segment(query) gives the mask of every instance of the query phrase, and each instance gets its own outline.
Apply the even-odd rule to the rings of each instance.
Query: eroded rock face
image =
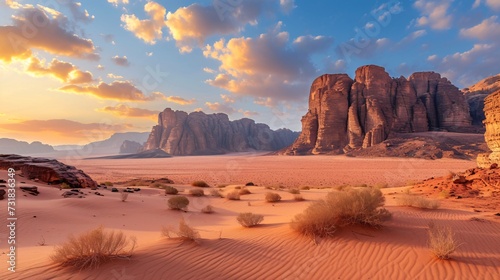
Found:
[[[284,150],[283,154],[338,154],[357,149],[367,148],[385,141],[391,132],[406,133],[436,130],[458,131],[470,127],[471,123],[468,105],[461,91],[450,83],[447,79],[434,72],[423,72],[415,73],[409,77],[391,78],[384,68],[373,65],[358,67],[354,81],[345,74],[323,75],[316,79],[311,86],[309,101],[309,110],[302,119],[302,132],[292,146]]]
[[[273,151],[281,149],[290,145],[296,138],[298,134],[286,129],[282,129],[275,131],[271,130],[267,125],[255,123],[253,120],[244,118],[239,120],[229,121],[228,115],[220,113],[208,115],[202,112],[195,112],[188,114],[182,111],[175,111],[168,108],[159,114],[158,125],[154,126],[148,140],[144,145],[144,150],[148,150],[161,149],[171,155],[200,155],[221,154],[231,152],[242,152],[252,150]]]
[[[16,155],[0,155],[0,169],[4,169],[13,168],[21,172],[20,174],[29,179],[37,179],[40,181],[50,184],[57,184],[66,183],[73,188],[90,188],[92,189],[97,188],[97,183],[81,170],[75,168],[75,167],[64,164],[58,161],[44,158],[39,158],[27,157]]]
[[[490,167],[493,163],[500,164],[500,91],[491,94],[485,98],[484,103],[484,111],[486,119],[485,118],[484,123],[486,130],[485,135],[485,139],[488,146],[491,149],[492,153],[484,154],[479,155],[477,161],[479,167],[486,168]]]
[[[125,140],[120,147],[120,149],[119,153],[122,154],[133,154],[137,153],[141,151],[143,147],[142,144],[139,143],[134,141]]]
[[[484,101],[486,97],[490,94],[500,90],[500,74],[494,76],[488,77],[469,87],[463,89],[463,91],[469,104],[471,117],[473,125],[482,126],[485,119],[484,108]]]

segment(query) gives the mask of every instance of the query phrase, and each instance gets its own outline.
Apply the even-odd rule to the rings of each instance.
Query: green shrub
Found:
[[[237,220],[242,226],[247,227],[251,227],[255,226],[259,224],[263,221],[263,215],[256,214],[250,213],[241,213],[237,216]]]
[[[328,193],[325,199],[314,202],[302,213],[295,216],[291,224],[291,228],[307,236],[314,236],[325,237],[332,236],[338,228],[354,224],[358,224],[374,226],[378,226],[385,220],[391,216],[387,210],[379,207],[384,204],[384,196],[380,190],[372,188],[363,188],[361,189],[349,189],[345,191]]]
[[[173,210],[186,210],[186,209],[189,204],[189,199],[183,196],[177,196],[169,199],[167,203],[169,208]]]
[[[269,193],[266,193],[265,197],[265,201],[270,202],[279,202],[281,200],[281,196],[279,194],[271,192],[267,192]]]

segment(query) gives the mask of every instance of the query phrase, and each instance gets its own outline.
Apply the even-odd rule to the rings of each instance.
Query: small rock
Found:
[[[498,168],[498,164],[497,163],[493,163],[490,167],[490,169],[497,169]]]
[[[496,213],[495,216],[500,216],[500,213]]]
[[[118,189],[114,187],[111,189],[111,192],[118,192]]]
[[[456,199],[462,199],[462,196],[457,196]]]

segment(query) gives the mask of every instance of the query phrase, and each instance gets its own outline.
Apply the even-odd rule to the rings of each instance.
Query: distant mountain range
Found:
[[[0,154],[25,154],[48,153],[52,153],[56,151],[51,145],[41,143],[37,141],[30,143],[22,141],[18,141],[14,139],[4,138],[0,138]]]

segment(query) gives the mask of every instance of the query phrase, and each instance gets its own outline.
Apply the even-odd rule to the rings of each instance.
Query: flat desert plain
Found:
[[[62,198],[64,190],[17,177],[18,185],[38,186],[40,194],[34,197],[17,190],[18,223],[16,235],[17,253],[16,273],[7,271],[7,243],[1,243],[2,262],[0,266],[0,279],[300,279],[500,279],[500,220],[494,211],[474,211],[475,204],[486,203],[483,200],[432,197],[441,203],[440,209],[432,210],[397,206],[396,200],[408,190],[422,196],[428,195],[411,189],[410,185],[426,178],[444,176],[450,171],[459,172],[475,166],[475,162],[449,159],[430,160],[380,158],[351,158],[340,156],[319,156],[285,157],[249,153],[219,156],[180,157],[161,159],[108,160],[59,159],[83,170],[99,183],[109,181],[119,189],[125,189],[127,180],[169,178],[175,182],[170,184],[191,200],[187,212],[168,210],[167,201],[173,195],[165,195],[162,189],[140,185],[141,191],[129,194],[127,201],[120,201],[121,194],[102,188],[97,190],[105,196],[96,196],[92,190],[82,190],[85,198]],[[290,227],[290,221],[313,202],[322,198],[329,192],[336,192],[335,186],[348,185],[381,185],[386,199],[385,206],[393,216],[379,228],[356,226],[339,229],[333,238],[313,239],[294,232]],[[94,269],[77,270],[58,266],[49,260],[55,246],[63,244],[71,234],[77,235],[102,225],[107,230],[118,230],[137,239],[137,246],[131,258],[114,260]],[[430,221],[452,228],[459,245],[448,261],[434,258],[428,247],[428,225]],[[247,187],[251,194],[243,195],[239,201],[208,196],[194,197],[189,195],[190,183],[197,180],[204,180],[212,187],[203,189],[207,195],[220,184],[228,185],[218,190],[224,195],[250,182],[256,185]],[[161,236],[162,226],[177,226],[181,219],[199,232],[200,238],[195,242]],[[236,220],[236,216],[244,211],[264,215],[264,221],[256,227],[244,228]],[[266,187],[272,187],[282,198],[281,202],[271,203],[265,202]],[[300,188],[304,201],[295,201],[289,188]],[[209,204],[215,212],[207,215],[200,210]],[[6,211],[2,210],[0,220],[7,224]],[[0,207],[7,208],[7,202],[3,200]]]

